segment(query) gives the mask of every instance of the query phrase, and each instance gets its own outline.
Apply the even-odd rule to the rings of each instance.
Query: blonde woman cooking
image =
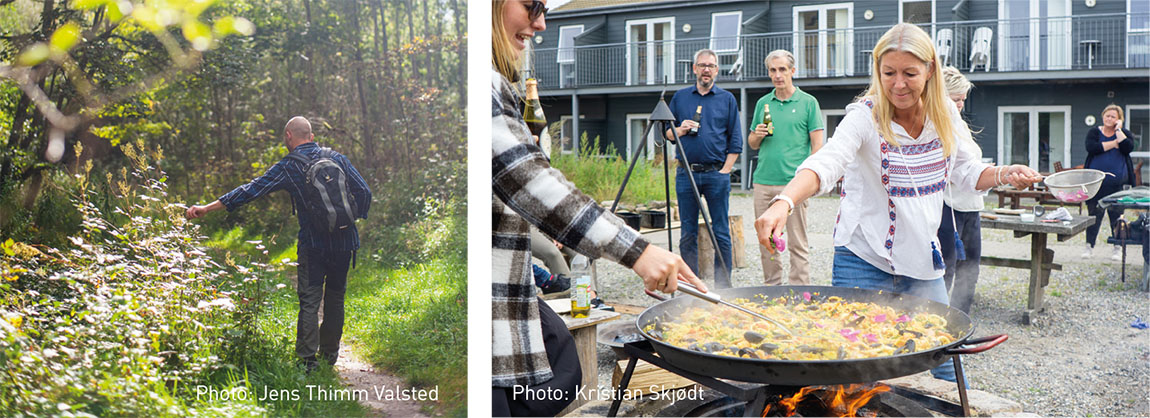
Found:
[[[947,303],[949,298],[942,278],[945,267],[938,249],[937,233],[941,219],[944,189],[950,185],[968,193],[1008,183],[1023,188],[1041,179],[1037,172],[1023,165],[992,167],[979,161],[972,149],[958,138],[968,128],[945,90],[935,50],[929,35],[914,25],[902,23],[893,27],[880,38],[873,51],[874,60],[870,88],[847,108],[846,115],[828,144],[798,167],[796,175],[754,223],[760,243],[769,246],[769,237],[781,235],[788,215],[795,205],[818,193],[828,193],[841,177],[843,193],[834,232],[832,285],[898,292]],[[953,365],[949,362],[932,371],[937,378],[955,381]]]

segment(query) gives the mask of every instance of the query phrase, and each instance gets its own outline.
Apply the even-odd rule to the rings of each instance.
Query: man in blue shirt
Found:
[[[730,276],[733,263],[728,219],[730,184],[729,174],[742,150],[742,135],[739,123],[738,106],[733,94],[714,85],[719,69],[717,55],[708,48],[695,53],[693,71],[697,78],[696,85],[676,91],[669,105],[679,124],[674,130],[679,137],[700,193],[707,202],[713,230],[725,265],[715,256],[715,287],[720,288],[731,287]],[[698,252],[697,243],[700,202],[692,189],[685,169],[683,155],[677,155],[680,164],[675,177],[681,224],[680,248],[682,257],[693,271],[698,271]],[[666,138],[674,138],[670,129],[665,132]],[[700,117],[695,121],[696,112]]]
[[[354,225],[330,233],[315,227],[321,220],[312,218],[306,210],[297,210],[299,226],[297,257],[297,293],[300,303],[297,325],[296,353],[311,372],[317,365],[317,355],[329,364],[334,365],[338,357],[344,318],[344,299],[349,265],[359,245],[358,233]],[[257,178],[229,192],[210,204],[190,207],[185,214],[188,219],[196,219],[216,210],[225,209],[232,211],[249,202],[274,191],[285,190],[289,192],[295,206],[302,207],[305,197],[304,189],[312,186],[307,183],[304,164],[286,156]],[[315,143],[310,123],[305,118],[296,116],[285,125],[284,142],[290,153],[302,154],[310,160],[318,157],[322,149]],[[342,169],[347,179],[347,189],[353,198],[356,215],[365,219],[371,200],[371,193],[364,180],[346,157],[333,151],[332,158]],[[324,307],[324,322],[319,324],[318,311],[322,300]]]

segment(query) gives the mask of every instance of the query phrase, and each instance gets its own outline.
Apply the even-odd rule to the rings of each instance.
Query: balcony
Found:
[[[561,49],[538,49],[534,51],[534,70],[543,90],[694,83],[691,65],[695,51],[705,48],[719,49],[720,82],[753,82],[770,80],[762,61],[771,50],[780,49],[792,50],[796,59],[796,79],[832,79],[870,76],[871,52],[876,42],[890,27],[885,26],[818,31],[753,34],[721,39],[703,38],[580,46]],[[1078,70],[1113,70],[1150,68],[1150,14],[1109,14],[1071,17],[950,22],[920,25],[929,33],[933,33],[941,60],[965,72],[1018,73],[1041,71],[1075,71],[1073,77],[1090,77],[1090,73]]]

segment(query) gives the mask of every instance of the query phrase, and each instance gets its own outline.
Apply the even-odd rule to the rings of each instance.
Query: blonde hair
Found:
[[[522,64],[522,55],[512,44],[504,27],[502,9],[509,0],[492,0],[492,65],[496,70],[510,81],[515,82],[519,80],[519,69]]]
[[[958,69],[952,66],[948,66],[943,68],[942,72],[944,80],[945,87],[948,95],[959,94],[966,94],[972,89],[973,85]]]
[[[930,36],[919,27],[906,23],[900,23],[888,30],[878,41],[872,52],[874,59],[870,86],[863,96],[871,96],[875,103],[873,112],[877,130],[890,145],[899,146],[894,134],[890,126],[894,115],[894,106],[888,97],[880,79],[882,58],[886,53],[900,51],[912,54],[926,65],[931,76],[927,82],[920,98],[923,104],[926,116],[933,122],[942,143],[944,155],[950,156],[955,148],[955,134],[958,129],[969,129],[964,121],[952,119],[947,104],[949,100],[936,60],[937,54]]]
[[[1117,105],[1112,103],[1104,108],[1103,112],[1100,114],[1104,116],[1108,111],[1113,110],[1117,112],[1119,120],[1124,120],[1124,113],[1121,107]]]

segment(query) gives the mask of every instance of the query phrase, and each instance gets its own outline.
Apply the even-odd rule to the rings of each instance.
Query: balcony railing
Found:
[[[1110,14],[1092,16],[951,22],[920,25],[934,37],[942,61],[963,71],[1002,72],[1150,68],[1150,14]],[[715,45],[734,46],[735,37],[721,39],[703,38],[581,46],[560,50],[556,48],[534,50],[534,72],[544,89],[628,86],[694,82],[691,65],[695,51]],[[871,68],[871,52],[877,41],[890,27],[865,27],[834,30],[755,34],[738,36],[737,49],[719,53],[719,82],[769,80],[763,59],[773,50],[786,49],[796,57],[797,79],[869,76]]]

